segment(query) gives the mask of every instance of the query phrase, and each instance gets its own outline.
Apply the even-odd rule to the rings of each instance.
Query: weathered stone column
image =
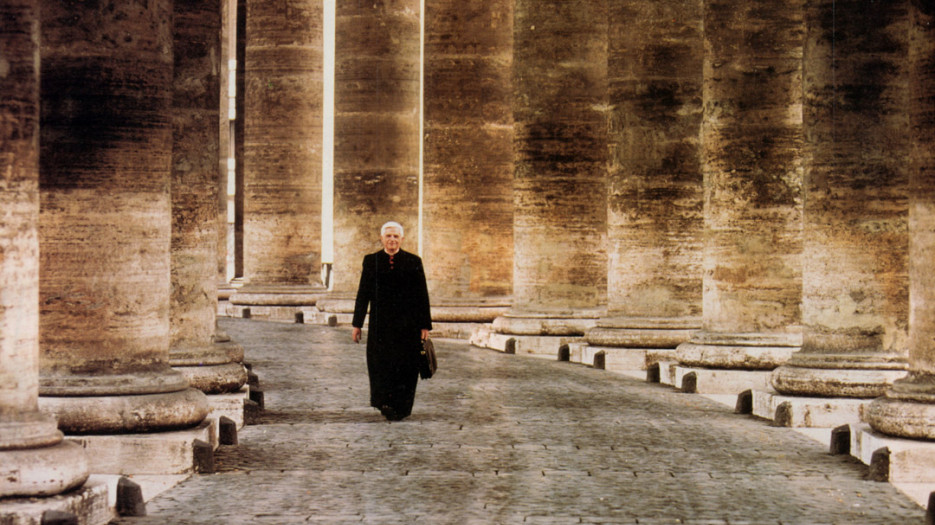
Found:
[[[802,52],[804,40],[804,0],[783,0],[764,4],[730,0],[705,0],[704,119],[702,134],[704,152],[705,224],[703,267],[703,329],[678,348],[677,357],[683,365],[695,367],[769,370],[784,363],[801,344],[802,166]]]
[[[414,253],[418,251],[419,165],[420,9],[418,0],[404,0],[391,3],[338,2],[336,7],[335,38],[334,189],[334,245],[333,292],[324,311],[331,314],[341,313],[349,320],[364,255],[380,249],[379,228],[385,221],[394,220],[403,224],[405,236],[403,249]]]
[[[244,287],[230,298],[232,304],[247,306],[279,306],[294,307],[314,304],[324,291],[321,281],[321,180],[322,110],[322,0],[295,0],[273,3],[257,0],[247,0],[246,11],[244,171]]]
[[[173,134],[171,191],[172,207],[170,326],[170,364],[185,375],[191,385],[206,393],[215,394],[236,391],[247,381],[242,347],[230,342],[215,344],[218,292],[217,269],[218,224],[216,195],[219,182],[219,148],[221,5],[219,0],[176,0],[174,6],[174,61],[172,119]]]
[[[935,338],[935,234],[935,6],[928,2],[912,1],[910,5],[911,21],[909,55],[910,96],[909,113],[911,136],[911,147],[909,155],[909,195],[910,201],[909,224],[910,238],[909,267],[910,289],[909,354],[910,373],[907,378],[896,381],[886,395],[873,401],[867,412],[867,420],[875,430],[892,435],[911,438],[935,439],[935,347],[932,342]]]
[[[805,13],[808,30],[805,61],[805,172],[807,197],[804,208],[803,347],[785,365],[773,371],[772,384],[780,394],[838,397],[872,398],[883,394],[888,384],[905,374],[908,309],[907,155],[908,146],[906,70],[907,2],[868,3],[864,1],[818,0],[809,2]]]
[[[203,392],[190,388],[184,376],[168,366],[171,209],[169,188],[172,139],[170,120],[172,69],[171,1],[159,0],[146,4],[109,5],[43,1],[41,7],[42,29],[40,200],[40,408],[57,416],[60,428],[69,433],[145,432],[190,427],[202,421],[209,410]]]
[[[54,418],[38,410],[39,358],[38,334],[39,326],[39,270],[37,229],[39,216],[38,169],[39,131],[39,19],[38,0],[24,0],[16,2],[5,2],[0,8],[0,46],[4,67],[0,79],[0,119],[4,124],[0,129],[0,252],[0,363],[0,498],[10,496],[35,496],[57,494],[82,484],[88,477],[87,460],[83,450],[76,444],[65,442]]]
[[[620,366],[642,368],[666,353],[658,349],[673,350],[701,326],[703,202],[700,135],[702,108],[702,0],[673,0],[660,2],[628,1],[611,2],[608,80],[612,113],[609,134],[611,149],[608,201],[608,315],[585,334],[592,351],[599,347],[624,348],[608,351],[607,361],[616,360]]]
[[[515,141],[513,310],[494,321],[494,330],[502,334],[580,336],[603,314],[607,284],[606,226],[608,88],[607,81],[608,16],[607,1],[578,2],[518,0],[514,8],[513,104]],[[554,356],[559,344],[545,352]]]
[[[488,323],[507,310],[512,289],[513,242],[513,126],[511,106],[511,81],[513,30],[513,2],[503,0],[473,4],[456,0],[429,3],[426,9],[424,155],[424,257],[427,281],[432,298],[433,333],[460,336],[470,332],[461,323]]]

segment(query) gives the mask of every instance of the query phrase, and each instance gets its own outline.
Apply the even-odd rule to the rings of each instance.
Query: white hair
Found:
[[[381,236],[385,234],[386,230],[390,228],[397,228],[400,234],[400,238],[404,236],[403,226],[397,222],[393,221],[389,221],[382,225],[380,232]]]

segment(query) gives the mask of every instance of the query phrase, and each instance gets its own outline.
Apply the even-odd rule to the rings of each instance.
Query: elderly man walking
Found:
[[[366,354],[370,383],[370,401],[389,421],[401,420],[411,414],[419,372],[419,360],[422,341],[426,339],[432,327],[428,293],[422,261],[418,256],[400,249],[403,238],[403,228],[399,223],[390,221],[381,227],[382,250],[364,257],[352,324],[354,328],[352,336],[355,343],[360,341],[363,324],[369,308],[370,313]]]

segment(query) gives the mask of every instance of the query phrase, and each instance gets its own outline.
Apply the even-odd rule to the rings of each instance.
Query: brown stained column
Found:
[[[39,217],[38,166],[39,134],[39,12],[37,0],[23,0],[0,4],[0,39],[4,68],[0,81],[0,90],[4,95],[0,100],[0,152],[0,241],[0,321],[0,473],[0,497],[54,495],[81,485],[88,477],[87,459],[82,449],[74,443],[65,442],[54,418],[38,410],[39,358],[38,332],[39,328],[39,247],[37,229]]]
[[[391,3],[338,2],[336,7],[334,153],[334,299],[353,294],[357,289],[363,255],[380,249],[379,228],[385,221],[394,220],[401,223],[405,230],[404,250],[415,253],[418,249],[419,98],[419,1],[403,0]]]
[[[751,3],[738,0],[705,0],[704,120],[703,129],[705,204],[705,238],[703,262],[703,329],[678,348],[678,359],[683,365],[716,368],[771,369],[785,362],[801,343],[802,169],[802,53],[804,41],[804,0],[784,0],[766,3]]]
[[[910,239],[909,266],[910,289],[909,360],[910,372],[907,378],[896,381],[886,395],[873,401],[867,411],[867,420],[875,430],[892,435],[910,438],[935,439],[935,347],[932,342],[935,338],[935,216],[935,7],[929,2],[912,0],[910,4],[910,38],[908,66],[910,82],[909,113],[911,136],[911,146],[909,154],[909,195],[910,201],[909,224]]]
[[[424,162],[424,258],[436,332],[443,328],[437,321],[489,321],[506,310],[512,290],[513,244],[513,124],[511,106],[511,82],[513,27],[513,3],[505,0],[472,4],[456,0],[428,3],[426,11]]]
[[[164,0],[139,5],[42,2],[42,100],[40,172],[40,407],[55,414],[64,432],[99,433],[144,432],[190,427],[201,422],[209,411],[204,394],[189,387],[185,377],[168,366],[169,325],[171,204],[170,197],[172,59],[171,2]]]
[[[171,187],[172,205],[170,326],[170,364],[185,375],[190,385],[206,393],[216,394],[238,390],[248,380],[243,364],[243,348],[229,343],[223,346],[215,344],[218,293],[217,272],[217,249],[218,231],[216,194],[219,181],[218,159],[220,96],[219,86],[221,34],[221,8],[219,0],[176,0],[174,4],[174,61],[172,119],[173,134]]]
[[[805,330],[802,350],[793,355],[788,364],[773,371],[772,385],[781,394],[834,397],[875,397],[884,394],[888,384],[905,375],[908,316],[908,211],[907,178],[908,136],[906,66],[908,1],[869,3],[865,1],[824,0],[809,2],[806,11],[808,34],[805,63],[805,168],[807,197],[804,210],[805,251],[803,285],[803,322]]]
[[[549,332],[538,318],[597,318],[606,300],[607,266],[606,246],[607,132],[607,60],[608,14],[606,2],[579,2],[518,0],[514,9],[514,57],[513,61],[515,157],[514,190],[514,307],[511,313],[494,321],[497,332],[517,334]],[[587,320],[571,331],[582,333]]]
[[[608,79],[612,112],[609,136],[611,147],[608,206],[608,316],[587,332],[587,341],[592,345],[638,348],[674,348],[701,327],[702,283],[703,183],[700,138],[702,107],[702,0],[677,0],[650,2],[630,0],[611,2]]]
[[[246,6],[245,93],[243,247],[245,288],[231,297],[231,303],[247,305],[256,304],[293,305],[314,304],[322,291],[321,270],[322,72],[322,0],[293,0],[273,3],[260,0],[248,0]]]

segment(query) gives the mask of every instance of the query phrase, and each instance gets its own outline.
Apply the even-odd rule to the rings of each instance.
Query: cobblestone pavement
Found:
[[[436,342],[441,367],[436,378],[420,382],[412,417],[391,423],[370,407],[363,346],[350,343],[350,329],[221,318],[221,327],[243,346],[264,391],[266,408],[257,423],[242,429],[238,445],[218,449],[218,474],[197,475],[148,503],[148,517],[120,519],[118,524],[289,524],[306,523],[555,524],[578,523],[647,524],[922,524],[926,512],[889,484],[863,480],[867,468],[847,456],[831,456],[823,446],[788,429],[773,427],[749,416],[735,414],[705,398],[578,365],[498,353],[451,341]]]

